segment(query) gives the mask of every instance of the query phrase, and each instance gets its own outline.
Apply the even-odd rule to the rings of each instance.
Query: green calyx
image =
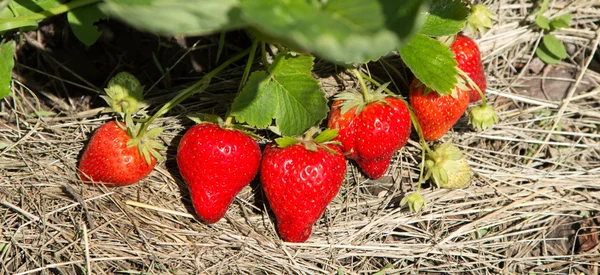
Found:
[[[422,196],[419,191],[416,191],[406,196],[401,200],[400,205],[400,206],[404,207],[402,206],[408,205],[409,209],[413,212],[416,213],[420,211],[425,205],[426,204],[425,200]]]
[[[489,105],[481,105],[471,109],[468,115],[469,119],[469,124],[472,124],[474,128],[478,131],[486,130],[490,128],[499,121],[498,115],[496,113],[493,107]]]
[[[106,96],[101,96],[109,105],[112,110],[123,115],[132,115],[136,113],[147,105],[143,100],[143,87],[137,78],[129,73],[125,72],[121,72],[110,79],[106,89],[105,87]]]
[[[437,147],[434,151],[429,153],[426,160],[425,165],[427,171],[425,179],[432,178],[436,185],[441,188],[452,189],[463,188],[469,185],[471,177],[471,169],[467,162],[467,161],[460,149],[448,142]]]
[[[471,9],[471,13],[467,19],[467,23],[470,28],[472,33],[478,31],[483,34],[489,29],[493,27],[492,20],[496,20],[496,16],[488,8],[488,7],[482,4],[477,4],[479,5],[474,5]]]
[[[280,138],[274,139],[279,148],[285,148],[297,144],[303,144],[306,150],[314,152],[318,151],[319,147],[333,154],[337,154],[339,153],[325,145],[334,144],[340,145],[340,143],[333,140],[337,135],[339,130],[335,129],[328,129],[319,132],[317,128],[313,127],[307,131],[303,137],[293,137],[285,136]]]
[[[336,100],[342,101],[341,108],[341,114],[344,114],[348,111],[355,107],[356,107],[355,115],[357,115],[368,105],[375,102],[380,102],[386,104],[385,98],[390,96],[383,92],[387,87],[391,83],[387,82],[380,86],[377,90],[373,91],[368,89],[362,93],[358,91],[354,90],[350,90],[339,93],[333,98]]]
[[[160,127],[154,128],[148,130],[144,133],[140,135],[139,133],[143,125],[139,123],[134,123],[130,115],[127,115],[125,119],[125,125],[119,124],[118,125],[126,130],[128,134],[132,138],[128,141],[127,146],[128,147],[136,146],[138,149],[141,156],[143,157],[147,164],[151,164],[151,155],[158,160],[162,160],[163,156],[159,154],[157,150],[161,150],[166,148],[165,146],[157,141],[156,140],[162,133],[164,129]]]

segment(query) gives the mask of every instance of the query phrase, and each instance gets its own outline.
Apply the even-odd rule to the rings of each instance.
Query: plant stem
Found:
[[[367,102],[371,99],[371,95],[362,77],[360,72],[356,69],[352,69],[352,71],[355,75],[356,76],[361,87],[363,91],[362,93],[366,102]]]
[[[487,101],[485,97],[485,96],[481,90],[478,85],[476,85],[472,79],[468,76],[468,74],[463,71],[459,68],[457,68],[460,76],[467,81],[468,85],[475,89],[479,94],[482,100],[482,106],[486,106],[487,105]]]
[[[263,40],[263,42],[261,42],[261,54],[263,65],[266,68],[268,68],[268,63],[266,49],[266,44]]]
[[[256,50],[258,46],[259,40],[255,38],[251,46],[249,55],[248,60],[245,67],[242,79],[240,83],[240,85],[238,89],[238,94],[240,90],[241,91],[244,86],[245,85],[249,75],[255,55]]]
[[[81,0],[79,1],[74,1],[64,4],[55,7],[47,10],[42,11],[29,15],[10,18],[0,19],[0,24],[8,23],[13,22],[18,22],[34,20],[39,20],[54,16],[77,8],[101,2],[101,0]]]
[[[233,63],[240,59],[249,54],[251,48],[249,48],[226,61],[222,64],[205,75],[202,79],[191,86],[183,90],[168,102],[163,105],[157,112],[144,123],[141,129],[136,138],[141,138],[153,121],[157,118],[165,114],[174,107],[188,98],[193,95],[197,93],[203,92],[209,85],[212,78],[218,73]]]
[[[362,72],[360,72],[361,76],[366,79],[373,84],[379,87],[381,84],[377,81],[366,74]],[[392,92],[389,88],[385,88],[384,91],[388,94],[394,96],[396,96],[396,94]],[[403,99],[402,99],[403,101],[405,100]]]
[[[232,122],[233,118],[232,116],[228,116],[225,121],[224,124],[225,127],[230,126]]]

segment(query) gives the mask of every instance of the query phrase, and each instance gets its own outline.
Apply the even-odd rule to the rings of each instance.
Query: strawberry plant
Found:
[[[544,16],[549,4],[549,0],[543,0],[539,9],[536,13],[535,20],[536,25],[545,33],[542,37],[542,40],[535,52],[536,56],[546,63],[549,64],[557,64],[563,59],[567,57],[567,52],[563,43],[555,35],[548,33],[562,28],[568,28],[573,15],[569,13],[562,14],[551,19],[545,16]]]
[[[161,134],[161,128],[151,128],[154,121],[191,96],[204,92],[217,74],[235,62],[247,57],[240,88],[226,116],[226,122],[201,123],[188,130],[179,145],[177,160],[180,172],[188,185],[195,210],[206,223],[216,223],[225,213],[236,194],[253,179],[259,169],[260,151],[256,142],[240,130],[270,132],[281,137],[265,148],[260,175],[268,199],[277,217],[279,231],[284,240],[302,242],[310,236],[312,226],[338,191],[344,178],[345,156],[355,161],[370,178],[378,178],[384,175],[394,154],[407,143],[412,125],[417,131],[423,147],[422,172],[425,168],[425,151],[430,157],[443,154],[430,151],[426,141],[440,139],[464,113],[469,102],[482,99],[482,107],[470,113],[470,119],[477,129],[487,129],[498,120],[484,97],[486,82],[480,55],[474,41],[460,34],[467,24],[475,29],[489,28],[492,17],[484,6],[460,0],[356,0],[300,1],[257,0],[77,0],[62,4],[53,0],[39,0],[36,9],[27,9],[25,1],[14,0],[0,14],[0,31],[3,35],[2,58],[12,59],[14,43],[7,39],[34,28],[44,19],[64,12],[76,37],[86,45],[92,45],[101,34],[94,24],[100,20],[119,20],[137,29],[160,35],[202,35],[221,33],[221,42],[228,31],[243,30],[252,40],[252,46],[227,60],[155,110],[143,104],[140,82],[126,77],[109,82],[105,98],[113,111],[120,114],[120,119],[101,127],[91,139],[80,163],[81,177],[84,181],[101,182],[114,186],[131,184],[145,178],[160,158],[161,145],[154,140]],[[339,92],[328,122],[330,129],[313,138],[313,129],[320,126],[329,113],[328,100],[313,72],[315,62],[329,62],[354,75],[362,90]],[[415,77],[409,96],[411,106],[401,97],[362,72],[369,63],[390,56],[401,59]],[[126,153],[120,160],[135,160],[139,171],[125,180],[115,179],[116,175],[102,172],[107,166],[117,174],[132,168],[102,153],[116,157]],[[419,179],[415,195],[407,196],[411,209],[417,210],[425,204],[418,192],[422,181],[443,173],[431,172]],[[1,96],[10,94],[10,72],[13,63],[7,62],[0,74]],[[427,163],[429,171],[440,165],[440,156]],[[250,70],[258,52],[262,69]],[[368,79],[376,88],[367,85],[363,79]],[[116,144],[107,145],[109,138]]]

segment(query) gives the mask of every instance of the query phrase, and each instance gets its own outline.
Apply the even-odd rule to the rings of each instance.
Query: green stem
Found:
[[[74,1],[64,4],[57,6],[53,8],[29,15],[9,18],[0,19],[0,24],[15,22],[29,21],[34,20],[39,20],[54,16],[77,8],[101,2],[101,0],[81,0],[79,1]]]
[[[361,76],[366,79],[373,84],[379,87],[382,85],[377,81],[371,77],[366,74],[362,72],[360,72]],[[396,94],[392,92],[389,88],[385,88],[384,91],[388,94],[394,96],[396,96]]]
[[[174,107],[184,101],[184,100],[197,93],[203,92],[209,85],[212,78],[218,73],[240,59],[249,54],[251,48],[249,48],[226,61],[222,64],[205,75],[202,79],[191,86],[183,90],[177,95],[168,102],[163,105],[157,112],[144,123],[141,129],[136,138],[141,138],[153,121],[159,117],[165,114]]]
[[[268,64],[266,49],[266,44],[265,42],[261,42],[261,54],[263,65],[266,68],[268,68],[269,62]]]
[[[485,107],[487,105],[487,101],[484,94],[483,93],[477,84],[475,84],[473,80],[468,76],[468,74],[463,71],[459,68],[457,68],[460,76],[467,81],[468,85],[475,89],[479,94],[482,100],[482,105]]]
[[[224,124],[225,127],[231,126],[233,118],[232,116],[228,116],[225,121]]]
[[[245,85],[249,75],[255,55],[256,50],[258,46],[259,40],[255,38],[251,46],[249,55],[248,60],[246,64],[242,79],[240,83],[240,85],[238,89],[238,94],[240,90],[241,91],[244,86]]]
[[[370,98],[371,100],[371,95],[362,77],[360,72],[356,69],[352,69],[352,71],[355,75],[356,76],[361,87],[363,91],[363,93],[362,93],[366,102],[369,102]]]

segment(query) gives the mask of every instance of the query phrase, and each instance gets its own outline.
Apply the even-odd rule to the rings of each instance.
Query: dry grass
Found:
[[[98,109],[43,118],[28,118],[31,110],[41,110],[36,93],[15,81],[15,97],[5,99],[0,117],[0,142],[9,146],[0,150],[0,274],[232,274],[333,274],[339,269],[348,274],[372,274],[391,262],[390,273],[454,273],[477,274],[501,273],[524,274],[598,274],[598,246],[583,252],[577,242],[579,236],[594,234],[597,223],[582,223],[581,211],[597,214],[600,209],[600,94],[600,74],[590,69],[598,60],[600,6],[592,1],[551,1],[552,15],[573,11],[575,18],[572,28],[555,32],[559,38],[571,45],[571,56],[559,65],[549,68],[567,68],[575,77],[547,77],[546,72],[530,74],[528,68],[533,65],[532,54],[542,35],[533,27],[529,1],[487,1],[498,15],[499,22],[491,31],[479,39],[489,77],[488,96],[503,120],[491,130],[476,133],[462,119],[447,138],[465,150],[475,175],[470,188],[454,191],[426,188],[422,191],[429,206],[420,214],[413,214],[398,206],[400,200],[417,180],[421,149],[414,139],[397,155],[387,176],[377,181],[367,180],[352,164],[348,167],[346,184],[315,226],[313,236],[304,244],[283,243],[277,236],[273,217],[269,216],[258,182],[241,191],[223,221],[207,226],[193,217],[187,193],[174,164],[177,140],[189,125],[183,115],[161,118],[157,124],[166,128],[163,140],[169,147],[166,161],[159,164],[151,176],[134,186],[113,189],[93,188],[83,184],[75,177],[78,156],[91,132],[111,117]],[[229,96],[222,91],[236,91],[240,68],[220,75],[220,81],[198,100],[188,101],[174,114],[205,110],[225,110]],[[532,96],[530,83],[543,78],[542,93],[557,93],[547,82],[569,84],[559,98]],[[340,85],[323,79],[325,88],[336,90]],[[149,96],[165,95],[164,91],[152,91]],[[56,98],[60,105],[69,106],[65,99]]]

